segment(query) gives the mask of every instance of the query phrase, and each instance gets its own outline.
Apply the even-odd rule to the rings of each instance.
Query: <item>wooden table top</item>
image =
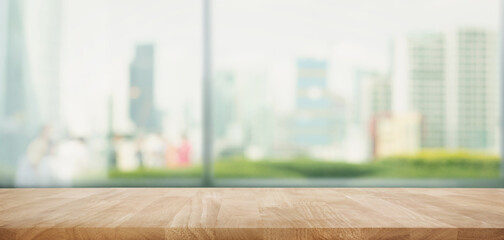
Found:
[[[126,188],[118,189],[103,188],[99,189],[0,189],[0,239],[504,239],[504,189],[439,189],[319,188],[306,189],[296,188],[206,188],[179,189],[173,188]]]

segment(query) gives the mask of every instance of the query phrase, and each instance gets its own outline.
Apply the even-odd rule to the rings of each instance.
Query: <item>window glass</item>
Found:
[[[201,1],[171,0],[167,1],[145,0],[0,0],[0,42],[1,46],[0,55],[0,172],[3,186],[126,186],[138,184],[137,178],[149,178],[152,186],[160,179],[165,183],[174,178],[198,178],[201,173],[201,108],[202,14]]]
[[[416,0],[412,1],[392,0],[308,0],[248,1],[214,0],[213,13],[214,134],[215,176],[220,178],[496,178],[499,174],[499,143],[500,135],[498,47],[499,39],[499,0],[474,1],[470,0]]]

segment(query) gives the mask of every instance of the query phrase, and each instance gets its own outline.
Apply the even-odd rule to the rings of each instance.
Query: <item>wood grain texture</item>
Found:
[[[103,189],[0,189],[0,239],[190,239],[427,239],[470,240],[481,239],[504,240],[504,189],[395,189],[372,188],[368,189],[350,188],[289,188],[285,189],[223,188],[190,189],[148,188]]]

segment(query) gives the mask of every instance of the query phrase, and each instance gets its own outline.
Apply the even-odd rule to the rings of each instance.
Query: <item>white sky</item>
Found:
[[[396,36],[406,35],[410,32],[427,31],[443,31],[462,26],[479,26],[497,29],[499,14],[498,0],[326,0],[258,0],[252,1],[214,0],[214,56],[216,68],[227,68],[231,69],[250,68],[267,66],[271,85],[268,89],[275,89],[276,105],[287,112],[292,108],[295,83],[295,62],[297,58],[310,57],[329,60],[329,84],[334,92],[349,99],[353,93],[353,68],[358,66],[385,71],[389,67],[391,40]]]
[[[243,0],[212,0],[213,61],[214,71],[231,71],[243,76],[250,72],[265,73],[268,91],[273,97],[275,109],[288,111],[292,106],[295,78],[295,63],[298,58],[305,57],[328,59],[331,67],[329,75],[330,87],[339,94],[350,99],[353,87],[351,70],[355,65],[384,70],[388,67],[389,42],[393,36],[419,31],[441,30],[464,26],[482,26],[497,30],[499,17],[499,0]],[[64,107],[66,118],[75,125],[77,131],[88,132],[87,123],[96,123],[92,128],[101,129],[105,127],[103,121],[106,116],[108,94],[114,92],[116,125],[127,129],[127,86],[129,78],[129,64],[133,57],[135,45],[142,43],[154,43],[156,47],[156,103],[176,119],[174,125],[184,125],[182,117],[183,106],[188,104],[195,117],[199,118],[200,110],[202,51],[202,5],[200,0],[63,0],[62,79],[64,83],[64,99],[69,99]]]

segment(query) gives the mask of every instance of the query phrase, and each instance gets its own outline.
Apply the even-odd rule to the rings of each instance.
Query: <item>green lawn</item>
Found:
[[[463,152],[426,151],[419,154],[406,156],[399,156],[383,159],[361,164],[354,164],[339,162],[320,161],[306,158],[297,158],[288,160],[278,159],[266,159],[259,161],[251,161],[242,157],[218,159],[214,166],[214,174],[216,178],[498,178],[500,159],[496,156]],[[190,167],[173,169],[140,169],[135,171],[125,172],[113,170],[108,173],[111,178],[188,178],[201,176],[202,168],[199,164]]]

